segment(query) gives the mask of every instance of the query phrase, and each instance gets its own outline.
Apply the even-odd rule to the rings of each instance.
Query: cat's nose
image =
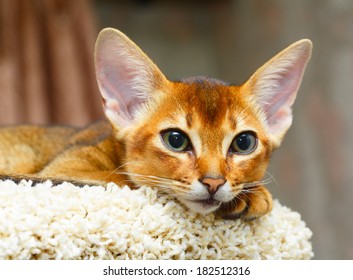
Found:
[[[208,190],[211,195],[215,194],[221,186],[223,186],[226,182],[225,178],[221,177],[214,178],[212,177],[205,177],[201,179],[200,182],[207,187]]]

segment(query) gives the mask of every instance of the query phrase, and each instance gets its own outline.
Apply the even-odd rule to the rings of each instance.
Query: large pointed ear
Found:
[[[167,80],[154,63],[145,55],[143,51],[124,34],[116,29],[106,28],[99,33],[96,43],[95,50],[95,61],[96,75],[99,87],[104,103],[105,114],[114,126],[119,127],[127,127],[133,123],[136,111],[150,98],[162,89]]]
[[[245,87],[253,103],[255,103],[260,112],[261,117],[273,142],[274,146],[279,146],[286,132],[292,124],[292,106],[295,100],[307,63],[311,57],[312,45],[311,41],[307,39],[303,39],[291,45],[278,54],[256,71],[254,75],[245,83]]]

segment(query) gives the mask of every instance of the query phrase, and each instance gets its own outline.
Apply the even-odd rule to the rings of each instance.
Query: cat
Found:
[[[52,180],[104,185],[108,182],[134,187],[145,185],[158,188],[162,192],[172,195],[193,211],[203,214],[214,212],[227,219],[253,220],[271,211],[273,203],[271,194],[265,187],[267,181],[263,179],[273,150],[279,147],[292,122],[292,107],[306,67],[311,55],[312,43],[307,39],[299,40],[275,56],[256,71],[246,82],[239,86],[215,79],[200,76],[177,81],[169,81],[144,52],[124,34],[116,29],[106,28],[99,33],[95,48],[95,65],[98,84],[102,97],[106,120],[81,128],[58,126],[46,127],[30,125],[4,127],[0,129],[0,178],[26,178],[44,180]]]

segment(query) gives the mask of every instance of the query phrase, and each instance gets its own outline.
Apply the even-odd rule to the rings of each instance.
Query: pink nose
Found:
[[[200,180],[200,181],[203,185],[207,186],[208,190],[210,194],[215,194],[221,186],[223,186],[226,182],[226,181],[223,177],[219,178],[205,177]]]

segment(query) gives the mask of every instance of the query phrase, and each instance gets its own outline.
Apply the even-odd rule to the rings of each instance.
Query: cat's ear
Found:
[[[307,39],[303,39],[291,45],[278,54],[261,67],[255,73],[245,84],[246,91],[249,92],[251,100],[255,103],[259,110],[262,118],[269,133],[274,146],[279,146],[286,132],[292,124],[292,106],[295,100],[307,63],[311,57],[312,45],[311,41]]]
[[[112,123],[115,127],[126,127],[132,124],[134,120],[136,111],[140,108],[142,104],[159,92],[167,82],[166,78],[152,61],[147,57],[143,51],[124,34],[116,29],[106,28],[99,33],[96,43],[95,50],[95,62],[96,74],[99,87],[104,103],[104,108],[106,116]]]

